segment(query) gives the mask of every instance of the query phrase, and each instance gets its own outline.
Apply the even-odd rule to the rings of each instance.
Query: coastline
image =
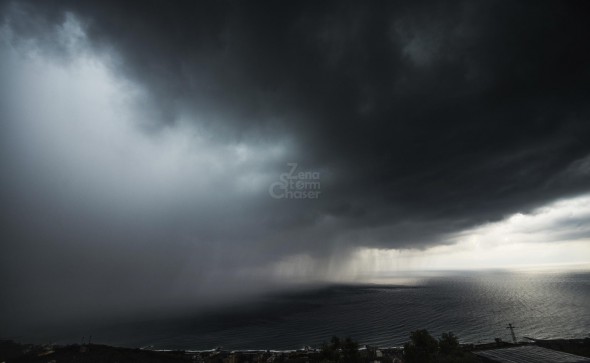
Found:
[[[237,350],[225,350],[221,347],[213,349],[193,350],[150,349],[152,347],[134,348],[120,347],[100,344],[40,345],[19,343],[9,340],[1,340],[0,345],[0,362],[101,362],[106,361],[129,362],[176,362],[223,363],[275,363],[286,362],[309,363],[320,362],[320,348],[308,347],[292,350],[255,349]],[[500,341],[478,344],[461,344],[461,349],[476,361],[474,352],[484,351],[505,348],[527,346],[536,346],[567,353],[590,357],[590,338],[564,339],[552,339],[546,340],[530,338],[525,338],[530,341],[521,341],[516,344]],[[403,347],[375,347],[366,345],[359,348],[359,362],[403,362]]]

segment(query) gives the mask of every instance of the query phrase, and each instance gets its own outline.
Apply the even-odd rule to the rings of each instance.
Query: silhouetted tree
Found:
[[[341,362],[358,362],[360,357],[358,349],[358,343],[354,341],[348,336],[341,345]]]
[[[334,335],[331,339],[330,343],[323,343],[320,352],[321,361],[326,361],[344,363],[354,363],[359,361],[358,343],[354,341],[349,337],[342,339]]]
[[[439,363],[472,363],[480,361],[474,355],[464,352],[460,347],[458,338],[451,332],[442,334],[439,340],[437,340],[429,334],[427,330],[417,330],[410,334],[411,341],[404,345],[404,356],[407,363],[413,363],[417,362],[424,363],[434,362]]]
[[[460,355],[462,352],[459,343],[458,338],[451,332],[443,333],[440,338],[438,342],[439,350],[442,355]]]
[[[438,349],[438,341],[429,334],[427,330],[424,329],[411,332],[410,337],[411,341],[404,345],[404,357],[408,363],[414,363],[412,362],[423,363],[434,362]]]

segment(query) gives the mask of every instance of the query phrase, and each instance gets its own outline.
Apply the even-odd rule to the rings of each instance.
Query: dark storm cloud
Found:
[[[159,103],[158,110],[167,110],[162,122],[174,122],[174,112],[187,108],[208,116],[225,137],[247,137],[252,134],[267,137],[282,133],[295,135],[299,148],[298,161],[310,169],[329,169],[335,176],[320,203],[293,212],[307,215],[292,218],[313,221],[313,215],[327,214],[346,219],[355,227],[395,225],[398,220],[421,220],[431,227],[447,225],[450,230],[530,208],[566,194],[575,194],[587,188],[586,177],[564,179],[562,174],[571,164],[590,154],[587,98],[589,75],[588,27],[582,16],[589,5],[582,2],[503,3],[487,2],[458,2],[447,5],[386,3],[301,3],[179,2],[170,7],[160,3],[100,3],[92,4],[71,4],[63,6],[86,20],[90,37],[97,46],[114,47],[125,58],[124,75],[147,86]],[[394,246],[409,242],[423,228],[405,234],[403,224],[399,234],[387,233],[382,242]],[[432,241],[432,235],[418,240]],[[430,228],[435,236],[440,228]]]
[[[277,143],[293,145],[288,157],[249,164],[244,168],[227,167],[235,180],[250,169],[275,178],[287,169],[285,162],[297,161],[302,169],[322,172],[322,195],[317,201],[271,200],[265,183],[252,196],[231,192],[231,181],[216,178],[214,192],[182,192],[159,195],[157,202],[141,204],[144,194],[129,197],[131,208],[120,198],[110,205],[99,198],[86,197],[56,206],[56,200],[68,200],[68,190],[50,199],[41,191],[24,198],[17,190],[25,177],[8,177],[2,196],[7,227],[3,239],[5,277],[15,286],[21,279],[15,271],[28,252],[36,257],[32,264],[48,265],[41,255],[59,254],[63,268],[48,268],[56,279],[69,272],[90,276],[89,281],[113,281],[96,270],[110,270],[109,276],[127,276],[120,286],[121,290],[148,277],[154,286],[133,290],[134,302],[150,296],[145,290],[162,291],[171,279],[183,290],[196,275],[200,297],[217,283],[211,270],[226,277],[242,268],[262,265],[296,253],[324,256],[349,247],[422,247],[445,243],[445,235],[520,211],[525,212],[560,197],[573,196],[588,191],[590,53],[587,2],[454,2],[447,4],[380,2],[210,2],[56,1],[0,3],[2,22],[23,45],[33,38],[44,52],[58,58],[72,56],[53,35],[71,13],[81,23],[91,51],[113,55],[115,74],[145,89],[143,133],[155,135],[179,127],[180,119],[187,118],[209,131],[216,143],[258,145]],[[6,169],[19,176],[20,165],[5,162]],[[81,289],[92,298],[96,283]],[[141,208],[141,216],[126,212]],[[111,290],[109,283],[99,293]],[[130,263],[139,255],[142,262]]]

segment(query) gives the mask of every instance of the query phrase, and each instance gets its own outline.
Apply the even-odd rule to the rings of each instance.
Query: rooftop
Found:
[[[590,358],[580,356],[531,345],[522,346],[489,350],[472,352],[475,354],[483,358],[489,359],[490,361],[502,363],[586,363],[590,363]]]

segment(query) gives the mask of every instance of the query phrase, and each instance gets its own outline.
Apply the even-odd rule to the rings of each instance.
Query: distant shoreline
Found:
[[[289,361],[296,359],[303,362],[315,362],[320,353],[320,348],[305,347],[290,350],[258,349],[246,349],[226,350],[222,348],[206,349],[202,350],[196,349],[177,350],[173,349],[152,349],[148,346],[141,348],[132,348],[98,344],[41,345],[20,343],[9,340],[1,340],[0,345],[0,362],[44,362],[51,361],[62,362],[75,361],[83,358],[87,361],[140,361],[161,362],[196,361],[201,363],[220,362],[226,362],[230,363],[260,361],[259,357],[263,357],[265,361],[278,362]],[[534,345],[583,356],[590,357],[590,337],[571,339],[541,339],[527,338],[530,342],[521,341],[516,344],[501,341],[478,344],[461,344],[461,349],[466,353],[510,347],[530,345]],[[359,348],[360,356],[374,355],[377,351],[380,357],[396,358],[403,356],[403,347],[378,347],[365,345]],[[248,359],[248,357],[257,357],[257,359]]]

